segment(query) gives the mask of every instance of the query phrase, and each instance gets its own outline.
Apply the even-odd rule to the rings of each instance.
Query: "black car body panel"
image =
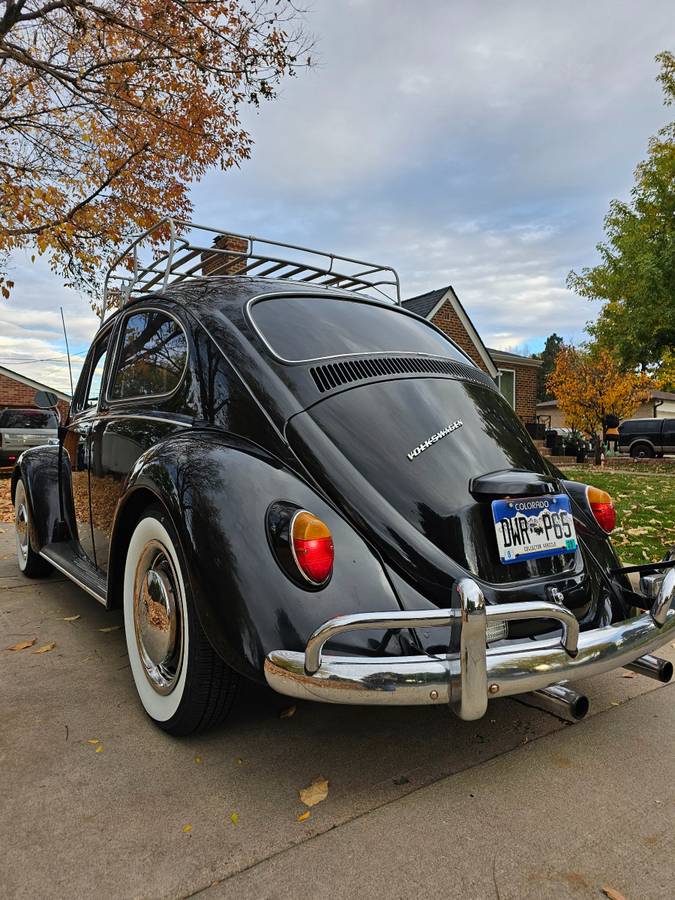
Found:
[[[160,295],[141,296],[110,317],[93,343],[59,447],[24,452],[14,475],[25,480],[36,523],[35,547],[48,553],[57,545],[72,547],[100,582],[107,606],[121,603],[123,568],[130,531],[143,505],[160,501],[175,524],[188,565],[192,590],[202,626],[217,653],[237,671],[261,680],[265,658],[273,649],[302,650],[315,628],[332,617],[348,613],[453,607],[458,603],[454,585],[468,575],[480,583],[489,604],[546,598],[553,584],[586,629],[627,614],[619,594],[611,593],[608,572],[619,566],[608,540],[589,517],[584,501],[543,458],[492,382],[443,333],[410,312],[356,295],[297,284],[290,286],[248,277],[209,277],[169,287]],[[545,491],[570,491],[580,538],[579,551],[504,567],[498,560],[490,509],[491,499],[516,485],[524,497]],[[305,590],[283,572],[268,542],[267,511],[278,500],[311,511],[330,527],[336,548],[334,574],[322,590]],[[154,316],[166,318],[167,342],[181,347],[175,359],[157,363],[170,390],[136,395],[131,372],[121,389],[115,380],[123,354],[130,355]],[[334,641],[342,653],[387,656],[458,645],[457,629],[389,633],[376,629],[349,633]],[[353,341],[341,316],[341,303],[368,311]],[[277,300],[311,302],[313,309],[296,303],[287,332],[273,324],[284,307]],[[552,623],[513,623],[513,637],[546,632]],[[331,304],[332,329],[310,340],[321,323],[321,303]],[[331,346],[331,332],[342,355],[329,359],[316,355]],[[103,366],[98,396],[89,398],[97,366]],[[391,318],[391,328],[379,328],[383,317]],[[297,336],[306,318],[307,339]]]

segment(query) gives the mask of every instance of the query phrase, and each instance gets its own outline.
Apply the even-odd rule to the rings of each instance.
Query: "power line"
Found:
[[[67,362],[66,357],[60,356],[62,357],[42,358],[35,359],[31,358],[22,359],[12,358],[6,358],[0,357],[0,363],[14,363],[20,365],[27,365],[46,362]],[[77,356],[81,358],[79,354],[72,354],[72,356]]]

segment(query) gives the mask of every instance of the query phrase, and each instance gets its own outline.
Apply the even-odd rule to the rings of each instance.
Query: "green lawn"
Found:
[[[627,563],[638,563],[644,561],[656,561],[662,558],[665,551],[675,544],[675,476],[631,474],[584,469],[566,469],[565,474],[568,478],[593,485],[610,493],[617,509],[617,526],[612,535],[612,540],[621,559]]]

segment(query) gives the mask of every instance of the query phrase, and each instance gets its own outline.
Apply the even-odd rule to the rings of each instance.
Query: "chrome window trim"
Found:
[[[129,402],[146,400],[167,399],[174,395],[182,385],[187,370],[190,357],[190,345],[185,327],[178,317],[161,306],[150,306],[142,305],[126,311],[118,320],[120,324],[114,354],[114,370],[106,381],[104,398],[106,406],[111,408]],[[110,390],[114,384],[118,371],[119,360],[123,345],[125,323],[131,316],[145,312],[158,312],[172,319],[179,327],[185,339],[186,349],[186,354],[184,366],[176,385],[171,391],[158,394],[147,394],[115,399],[110,396]]]
[[[400,305],[388,304],[369,297],[355,297],[349,294],[334,292],[313,293],[308,291],[286,291],[258,294],[245,302],[245,319],[273,358],[285,365],[308,365],[323,362],[327,360],[355,357],[400,355],[444,359],[449,358],[438,354],[408,350],[362,351],[351,353],[331,354],[327,356],[299,359],[287,359],[276,352],[255,322],[251,312],[251,307],[258,302],[270,299],[313,299],[319,302],[325,298],[339,299],[373,306],[402,314],[422,322],[445,340],[464,357],[469,365],[477,368],[473,360],[447,335],[429,321],[418,316]],[[453,358],[453,362],[462,362]]]
[[[149,413],[144,415],[137,413],[116,413],[111,415],[101,414],[96,417],[96,423],[102,422],[117,421],[125,419],[141,420],[151,422],[158,422],[166,424],[173,424],[182,426],[186,428],[193,428],[195,423],[191,420],[184,420],[162,416],[155,416]]]

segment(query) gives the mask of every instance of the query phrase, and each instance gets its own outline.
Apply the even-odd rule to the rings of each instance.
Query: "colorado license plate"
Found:
[[[509,500],[496,500],[491,503],[500,558],[502,563],[509,564],[521,561],[572,552],[577,549],[576,534],[568,497],[563,494],[537,498],[524,498]]]

